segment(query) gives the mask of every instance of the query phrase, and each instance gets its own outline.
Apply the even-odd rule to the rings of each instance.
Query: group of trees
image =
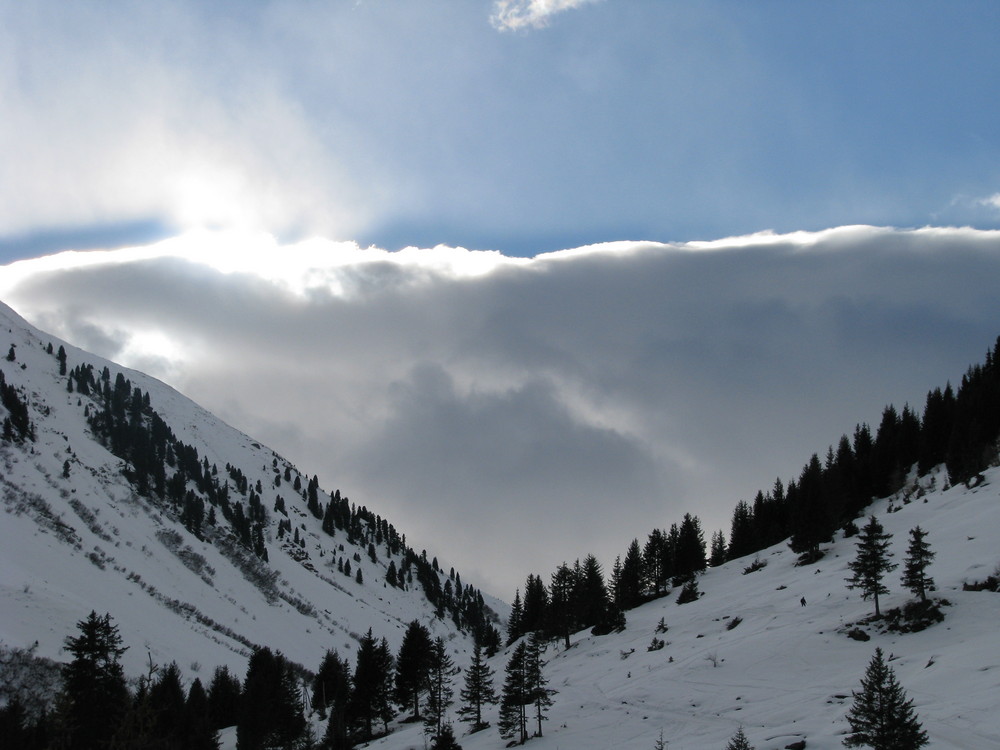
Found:
[[[95,748],[122,748],[170,750],[210,750],[218,747],[215,737],[217,728],[235,723],[226,706],[227,690],[239,701],[240,689],[238,680],[228,686],[214,680],[208,691],[197,677],[185,692],[182,686],[180,672],[175,663],[161,669],[152,664],[132,690],[119,660],[127,649],[109,615],[99,616],[92,611],[89,616],[77,624],[78,635],[66,638],[66,649],[73,658],[62,667],[62,689],[47,708],[33,714],[26,712],[17,696],[0,711],[0,735],[8,747],[30,750],[59,747],[69,750],[91,750]]]
[[[326,652],[315,675],[265,646],[255,649],[249,659],[245,678],[242,682],[225,667],[216,668],[208,688],[196,677],[185,691],[180,670],[174,662],[162,668],[150,663],[148,672],[132,684],[126,678],[120,661],[127,648],[110,616],[93,613],[77,624],[78,634],[65,640],[71,659],[62,669],[62,690],[48,702],[48,708],[31,715],[16,697],[0,710],[0,738],[5,746],[34,750],[56,746],[74,750],[113,748],[172,750],[209,750],[217,747],[217,730],[235,725],[239,750],[321,747],[339,750],[376,736],[395,717],[397,707],[424,721],[427,733],[440,750],[456,747],[448,718],[454,699],[453,680],[458,672],[441,638],[431,639],[427,628],[415,620],[410,624],[398,655],[394,657],[385,639],[377,639],[370,631],[360,638],[354,668],[334,651]],[[484,728],[483,707],[497,702],[492,673],[477,645],[460,694],[462,704],[459,713],[475,732]],[[314,737],[307,711],[327,722],[324,738]]]
[[[889,550],[892,535],[887,533],[875,516],[871,516],[868,522],[858,534],[856,558],[848,564],[852,574],[847,580],[848,588],[861,590],[863,599],[874,598],[875,617],[880,617],[879,596],[889,592],[883,581],[886,575],[899,567],[889,559],[893,556]],[[927,601],[927,591],[934,591],[934,581],[926,570],[935,556],[926,540],[926,533],[918,526],[910,530],[910,539],[904,566],[902,585],[923,602]]]
[[[624,625],[623,616],[607,590],[601,565],[593,555],[588,555],[581,564],[579,560],[571,567],[563,563],[552,575],[548,587],[539,575],[529,574],[525,584],[523,600],[519,589],[516,593],[508,623],[507,642],[509,646],[525,635],[538,633],[550,638],[563,638],[568,646],[570,633],[586,628],[596,628],[600,632],[609,632],[615,627]]]
[[[562,638],[568,647],[570,634],[586,628],[591,628],[596,635],[622,629],[625,624],[624,612],[664,593],[672,585],[681,585],[706,569],[708,562],[704,537],[698,517],[686,513],[680,525],[674,523],[668,531],[653,529],[643,547],[634,538],[623,557],[616,558],[610,578],[606,583],[602,567],[592,554],[570,567],[564,563],[553,573],[547,586],[539,575],[529,574],[525,583],[523,599],[519,588],[516,592],[508,627],[508,645],[527,634],[538,633],[551,639]]]
[[[741,500],[734,509],[726,558],[731,560],[756,552],[790,537],[791,549],[804,555],[804,561],[817,558],[819,545],[832,539],[833,533],[859,515],[874,497],[884,497],[900,489],[914,465],[921,476],[944,463],[951,484],[972,482],[984,469],[997,462],[1000,433],[1000,337],[992,350],[987,353],[983,364],[969,367],[956,392],[950,384],[927,393],[922,418],[906,404],[901,411],[890,405],[884,409],[876,432],[863,422],[856,427],[852,437],[842,436],[836,446],[829,446],[824,460],[814,453],[797,478],[784,485],[779,478],[769,492],[759,491],[751,504]]]
[[[63,346],[56,355],[60,374],[66,378],[67,390],[86,398],[85,412],[91,432],[115,455],[124,460],[123,473],[140,494],[167,502],[184,526],[197,537],[211,540],[206,527],[222,528],[219,514],[241,545],[267,563],[267,539],[272,513],[279,515],[278,539],[292,529],[284,496],[276,494],[271,512],[265,503],[263,481],[251,482],[242,468],[227,463],[224,474],[199,455],[197,448],[178,439],[164,419],[152,408],[150,394],[133,385],[120,371],[113,377],[107,366],[98,374],[90,363],[69,367]],[[273,488],[281,488],[283,483],[299,496],[326,536],[346,535],[346,544],[366,548],[372,563],[377,562],[380,548],[390,561],[384,581],[390,586],[404,588],[417,584],[440,618],[448,618],[460,629],[471,633],[492,654],[500,646],[500,635],[491,621],[480,590],[461,584],[461,576],[453,570],[446,579],[435,558],[429,562],[426,552],[418,554],[406,545],[406,540],[388,520],[351,501],[337,489],[323,503],[317,476],[305,479],[286,464],[283,472],[275,456],[270,470]],[[14,436],[27,430],[27,407],[18,399],[16,390],[5,385],[0,371],[0,391],[8,408]],[[358,569],[357,581],[364,582]],[[298,526],[292,536],[299,538]]]

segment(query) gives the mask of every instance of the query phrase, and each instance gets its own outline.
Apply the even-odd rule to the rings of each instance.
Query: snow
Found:
[[[290,485],[273,488],[275,459],[282,474],[287,462],[243,433],[237,431],[159,381],[79,350],[34,329],[7,307],[0,305],[0,324],[16,347],[16,362],[0,362],[6,380],[30,396],[37,441],[0,446],[0,470],[3,499],[0,527],[0,643],[21,648],[38,641],[37,655],[62,660],[64,639],[91,610],[110,613],[129,649],[123,660],[127,675],[144,674],[150,656],[158,665],[176,661],[187,679],[208,681],[215,666],[228,665],[234,674],[244,675],[250,644],[267,645],[308,668],[316,669],[326,649],[335,648],[351,660],[357,648],[356,637],[370,628],[397,650],[407,623],[418,618],[450,642],[458,663],[465,663],[472,641],[447,621],[435,620],[430,606],[418,590],[402,591],[382,583],[390,560],[384,545],[378,548],[378,563],[369,561],[367,549],[348,545],[344,532],[327,537]],[[289,599],[311,603],[316,614],[303,614],[285,600],[271,602],[234,567],[217,546],[195,538],[162,508],[136,495],[120,473],[121,461],[91,438],[82,413],[88,398],[67,391],[55,356],[45,351],[51,341],[54,351],[65,345],[69,369],[87,362],[99,373],[107,365],[114,379],[119,370],[137,387],[150,393],[151,404],[182,441],[192,446],[224,475],[227,462],[241,468],[251,485],[261,480],[268,511],[277,493],[284,497],[291,521],[305,539],[311,570],[293,558],[275,537],[279,514],[271,512],[271,533],[267,545],[272,569],[278,572],[278,590]],[[203,558],[206,579],[188,567],[161,541],[165,531],[180,535],[182,547]],[[338,554],[363,571],[364,585],[336,571]],[[69,540],[39,520],[39,506],[72,530]],[[503,613],[506,606],[491,598],[486,603]],[[70,461],[70,476],[63,478],[63,462]],[[310,476],[302,471],[303,487]]]
[[[1000,635],[1000,594],[962,591],[962,582],[985,579],[1000,565],[1000,469],[991,469],[980,486],[947,488],[942,471],[921,480],[921,491],[876,502],[868,509],[893,536],[894,561],[902,564],[910,528],[920,524],[937,556],[930,569],[940,596],[950,601],[944,622],[916,634],[872,634],[869,642],[850,640],[844,631],[872,613],[872,604],[844,586],[856,540],[837,537],[816,565],[796,567],[796,556],[781,544],[758,553],[767,566],[744,576],[750,557],[707,571],[699,580],[702,599],[679,607],[676,592],[629,612],[624,632],[601,637],[578,633],[568,651],[554,643],[546,652],[549,687],[557,691],[542,737],[529,741],[538,750],[597,748],[649,750],[662,732],[670,749],[723,748],[740,725],[757,750],[771,750],[805,738],[810,749],[840,748],[852,695],[876,646],[883,648],[936,749],[1000,749]],[[280,487],[317,573],[296,562],[272,537],[267,545],[282,593],[312,603],[317,613],[305,615],[283,600],[271,604],[213,545],[195,539],[164,511],[135,496],[119,472],[119,461],[88,436],[78,394],[69,394],[45,345],[62,343],[34,329],[1,305],[0,322],[16,345],[16,363],[0,362],[7,381],[30,393],[38,439],[33,445],[0,447],[3,513],[0,517],[0,642],[11,647],[38,643],[38,655],[64,660],[63,641],[91,610],[111,613],[129,650],[124,659],[127,674],[142,675],[149,657],[160,665],[176,659],[186,679],[209,679],[214,666],[225,664],[238,676],[246,671],[247,642],[268,645],[312,669],[328,647],[353,661],[357,635],[371,627],[397,650],[407,623],[417,617],[449,642],[459,665],[466,665],[471,643],[448,623],[437,620],[421,594],[388,588],[381,582],[389,560],[381,547],[377,565],[360,549],[347,547],[343,534],[328,539],[291,488]],[[227,462],[240,466],[251,482],[271,487],[274,459],[283,472],[284,460],[157,381],[66,345],[70,368],[83,362],[121,372],[151,396],[152,404],[179,436],[223,470]],[[156,534],[167,529],[182,534],[182,544],[203,557],[210,584],[171,553]],[[494,727],[469,737],[456,722],[460,743],[467,750],[502,747],[494,709],[486,715]],[[425,748],[420,726],[403,725],[370,748]],[[363,570],[364,586],[330,568],[335,545],[344,543],[344,557]],[[911,597],[899,584],[901,568],[888,576],[883,609],[900,606]],[[74,531],[75,546],[38,512],[41,502]],[[166,598],[191,605],[202,615],[201,621],[162,604]],[[491,660],[499,689],[509,649]],[[646,650],[654,636],[667,641],[663,650]],[[224,731],[223,747],[235,747],[235,731]],[[73,502],[94,514],[89,521],[74,509]],[[61,474],[66,459],[71,462],[69,479]],[[670,629],[656,633],[661,617]],[[102,570],[87,555],[105,562]]]
[[[880,645],[914,705],[935,749],[984,750],[1000,748],[1000,717],[996,709],[1000,686],[1000,594],[962,591],[962,582],[985,579],[1000,563],[1000,470],[992,469],[984,485],[971,491],[959,486],[943,492],[944,474],[935,476],[936,487],[908,504],[883,499],[869,508],[893,536],[894,562],[903,563],[910,529],[920,524],[937,556],[929,570],[940,589],[933,595],[949,599],[945,621],[915,634],[872,634],[868,643],[848,639],[844,630],[871,614],[874,606],[845,585],[857,540],[840,538],[825,547],[827,555],[814,566],[795,567],[796,556],[782,544],[759,553],[766,567],[744,576],[752,556],[707,571],[699,580],[702,599],[682,606],[675,604],[677,592],[628,612],[625,632],[602,637],[577,633],[569,650],[552,645],[547,652],[549,688],[557,690],[543,736],[528,743],[537,750],[565,748],[619,748],[623,750],[651,750],[662,731],[670,749],[723,748],[741,725],[756,750],[772,750],[805,738],[808,748],[839,748],[847,728],[845,716],[874,649]],[[399,749],[424,747],[419,729],[405,728],[370,747]],[[458,739],[465,750],[502,747],[493,711],[491,729]],[[891,593],[882,600],[883,609],[900,606],[911,598],[899,583],[900,567],[885,579]],[[507,651],[490,662],[501,685]],[[662,650],[646,650],[654,636],[667,641]],[[661,617],[670,629],[662,635],[655,632]],[[731,630],[726,627],[737,616],[743,620]]]

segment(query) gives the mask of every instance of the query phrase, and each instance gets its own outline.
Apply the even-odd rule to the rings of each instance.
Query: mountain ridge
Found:
[[[399,541],[395,555],[381,541],[373,561],[364,540],[375,537],[365,508],[350,507],[364,538],[350,541],[342,529],[329,536],[306,506],[308,478],[267,447],[222,422],[155,378],[119,366],[40,333],[5,306],[0,307],[0,326],[7,326],[14,359],[1,362],[5,379],[30,407],[34,438],[5,443],[2,449],[4,510],[3,545],[10,560],[3,576],[5,608],[0,640],[13,645],[39,641],[39,655],[59,659],[63,637],[90,608],[114,614],[127,641],[135,641],[134,633],[157,629],[151,612],[169,613],[170,627],[146,635],[146,642],[125,657],[128,671],[140,671],[148,650],[155,661],[167,662],[190,650],[185,662],[228,663],[240,671],[253,645],[270,645],[311,669],[327,647],[354,648],[361,622],[372,622],[376,632],[397,647],[405,624],[414,618],[427,619],[447,636],[471,643],[468,625],[460,629],[447,617],[437,617],[419,580],[411,580],[404,589],[384,584],[389,562],[403,567],[408,550]],[[99,399],[66,387],[77,368],[90,364],[95,374],[105,367],[150,398],[155,414],[166,414],[179,445],[195,447],[200,461],[216,470],[217,481],[242,505],[255,490],[268,519],[262,525],[270,560],[267,564],[241,545],[219,509],[216,529],[205,524],[202,539],[183,526],[178,509],[152,492],[145,497],[124,477],[135,468],[97,441],[91,424]],[[31,613],[44,606],[50,607],[48,634],[38,634]],[[277,616],[277,622],[264,626],[254,618],[255,606]],[[190,635],[222,648],[222,656],[186,641]],[[56,346],[66,352],[67,376],[59,376]],[[302,485],[301,493],[282,481],[286,470]],[[286,526],[300,545],[279,536],[278,522]],[[285,499],[285,515],[271,508],[277,495]],[[337,559],[353,567],[351,578],[336,569]],[[436,575],[456,590],[455,580],[442,571]],[[190,478],[184,490],[204,495]],[[184,622],[183,639],[168,631]],[[129,610],[143,610],[134,626]],[[491,605],[502,610],[503,604],[490,598]],[[68,551],[73,564],[62,565]],[[355,581],[359,569],[365,582]],[[54,582],[57,573],[67,581]]]

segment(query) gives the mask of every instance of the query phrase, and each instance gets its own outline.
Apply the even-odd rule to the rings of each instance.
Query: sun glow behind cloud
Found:
[[[32,276],[44,273],[168,258],[186,262],[225,274],[244,274],[277,286],[296,296],[303,296],[312,291],[322,290],[335,296],[349,296],[356,287],[348,283],[350,276],[359,269],[382,264],[413,269],[450,278],[472,278],[486,275],[499,268],[529,264],[531,259],[507,257],[496,251],[478,251],[440,245],[427,249],[412,247],[393,252],[374,247],[363,248],[354,242],[313,238],[283,245],[272,235],[260,232],[231,230],[219,231],[197,229],[151,245],[114,250],[68,251],[40,258],[16,262],[5,267],[0,284],[0,295]],[[411,277],[411,283],[417,283],[421,277],[417,274]]]

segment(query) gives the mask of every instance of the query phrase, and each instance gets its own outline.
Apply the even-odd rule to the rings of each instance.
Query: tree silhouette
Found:
[[[861,682],[861,691],[853,693],[854,701],[847,717],[852,732],[842,741],[846,747],[868,746],[874,750],[917,750],[928,743],[928,737],[917,720],[912,704],[897,681],[892,669],[886,664],[881,649],[877,648]]]
[[[858,534],[857,556],[849,565],[853,575],[847,579],[848,589],[861,588],[863,599],[874,598],[875,616],[880,617],[879,595],[889,593],[882,581],[885,575],[893,570],[898,566],[889,562],[891,555],[888,551],[891,534],[886,533],[876,517],[872,516],[869,521]]]
[[[926,570],[936,554],[930,550],[929,544],[925,541],[926,533],[918,526],[910,530],[910,540],[904,565],[902,584],[915,595],[920,597],[921,601],[927,601],[926,592],[935,590],[934,580],[926,574]]]
[[[457,714],[464,719],[471,720],[471,732],[483,730],[488,724],[482,720],[482,709],[485,704],[495,704],[498,699],[494,688],[493,677],[493,672],[483,657],[482,649],[477,643],[474,647],[471,663],[465,673],[464,686],[459,695],[463,703]]]

